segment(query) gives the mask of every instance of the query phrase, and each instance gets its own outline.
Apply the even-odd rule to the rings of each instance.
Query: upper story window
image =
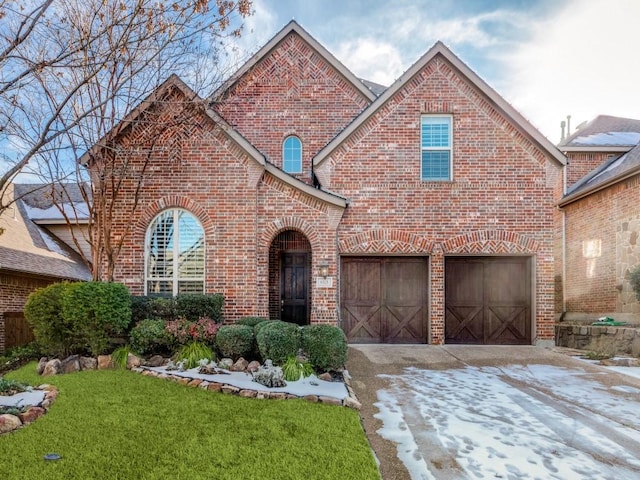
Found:
[[[288,173],[302,173],[302,147],[301,140],[296,136],[288,136],[283,143],[283,170]]]
[[[452,177],[451,173],[452,169],[452,117],[449,115],[422,115],[421,120],[421,179],[424,181],[449,181]]]
[[[145,247],[146,262],[145,275],[145,289],[147,295],[173,296],[183,293],[204,293],[204,266],[205,262],[204,245],[204,231],[200,223],[195,216],[183,209],[170,209],[162,212],[152,221],[147,231]]]

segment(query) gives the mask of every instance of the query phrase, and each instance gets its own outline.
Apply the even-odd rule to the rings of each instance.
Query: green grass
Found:
[[[27,427],[0,437],[0,477],[7,480],[136,479],[371,479],[379,478],[374,459],[355,411],[345,408],[291,400],[283,401],[246,399],[202,390],[121,370],[87,371],[43,379],[35,374],[35,364],[31,363],[5,376],[37,386],[46,381],[58,386],[59,396],[48,413]],[[63,456],[60,460],[46,462],[43,458],[49,452]]]

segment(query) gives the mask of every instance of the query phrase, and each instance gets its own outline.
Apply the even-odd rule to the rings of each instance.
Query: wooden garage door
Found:
[[[445,259],[445,343],[531,345],[531,260],[527,257],[458,257]]]
[[[387,257],[343,257],[341,267],[341,315],[343,328],[349,341],[353,343],[427,343],[427,299],[427,259],[418,257],[391,258]]]

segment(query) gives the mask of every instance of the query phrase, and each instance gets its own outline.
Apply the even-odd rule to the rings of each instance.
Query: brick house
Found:
[[[32,334],[24,319],[23,310],[28,296],[32,291],[63,280],[91,280],[91,274],[76,252],[69,246],[68,229],[60,213],[48,198],[42,185],[13,184],[5,194],[17,200],[0,215],[0,226],[3,230],[0,236],[0,352],[33,340]],[[84,228],[82,219],[77,228]]]
[[[168,295],[183,292],[221,292],[226,297],[225,318],[230,322],[251,314],[300,323],[340,324],[351,342],[544,344],[554,339],[554,262],[553,253],[555,202],[561,193],[565,156],[445,46],[438,42],[400,78],[386,89],[357,78],[293,20],[206,100],[197,98],[181,80],[173,75],[84,159],[92,169],[104,154],[128,164],[131,192],[145,168],[138,209],[130,209],[131,198],[117,197],[112,235],[125,238],[114,275],[135,293]],[[185,118],[153,138],[144,118],[151,111],[161,119]]]
[[[640,264],[640,145],[640,120],[600,115],[560,142],[559,147],[567,155],[567,190],[559,204],[563,217],[563,241],[559,242],[565,253],[565,263],[557,265],[560,277],[566,279],[563,283],[564,301],[562,308],[565,320],[593,320],[606,315],[618,320],[640,323],[640,304],[637,300],[629,282],[630,271]]]

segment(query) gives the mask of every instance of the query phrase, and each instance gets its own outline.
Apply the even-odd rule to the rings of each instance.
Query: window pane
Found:
[[[173,294],[172,282],[168,281],[161,281],[149,280],[147,283],[147,295],[168,296],[172,296]]]
[[[440,151],[428,150],[422,152],[422,180],[450,180],[450,151]]]
[[[202,277],[204,274],[204,233],[198,221],[190,214],[184,211],[179,211],[179,239],[178,274],[180,278],[189,277]]]
[[[148,268],[147,272],[149,277],[164,277],[171,276],[173,271],[174,231],[174,219],[172,211],[166,211],[157,217],[151,225],[150,229],[148,253]]]
[[[444,117],[422,117],[422,130],[421,134],[422,140],[422,147],[449,147],[450,129],[450,118]]]
[[[283,170],[289,173],[298,173],[302,172],[302,147],[300,139],[294,136],[286,138],[283,144]]]
[[[197,294],[204,293],[204,281],[178,281],[178,294],[191,294],[189,293]]]

